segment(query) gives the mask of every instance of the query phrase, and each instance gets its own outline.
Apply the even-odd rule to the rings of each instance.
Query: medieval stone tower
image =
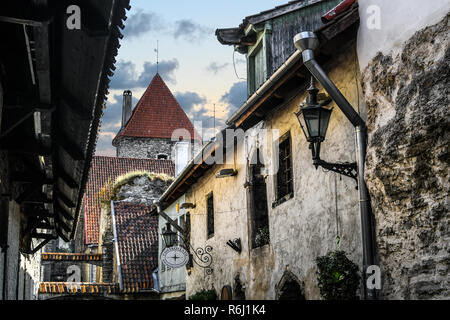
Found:
[[[132,100],[131,91],[128,90],[123,92],[123,101],[122,124],[121,129],[113,140],[113,144],[116,148],[116,155],[120,157],[133,158],[166,159],[182,163],[188,162],[178,158],[191,157],[194,138],[197,137],[193,125],[159,74],[157,73],[132,112]]]

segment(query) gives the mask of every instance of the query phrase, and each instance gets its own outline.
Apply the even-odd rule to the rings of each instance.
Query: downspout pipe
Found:
[[[121,269],[120,257],[119,252],[117,234],[115,218],[114,203],[111,199],[111,211],[113,226],[114,247],[115,247],[117,263],[116,262],[119,283],[119,287],[121,292],[123,291],[123,283]]]
[[[367,140],[367,128],[365,122],[359,115],[331,80],[315,59],[314,52],[319,46],[319,41],[315,33],[307,31],[297,34],[294,38],[294,44],[297,49],[302,52],[303,63],[335,102],[340,109],[356,129],[357,159],[358,157],[358,175],[359,195],[362,232],[363,258],[363,270],[362,274],[364,293],[364,298],[371,300],[377,299],[375,290],[368,290],[366,284],[366,271],[369,266],[374,265],[376,260],[375,253],[375,238],[374,225],[371,211],[369,193],[364,179],[364,175]]]

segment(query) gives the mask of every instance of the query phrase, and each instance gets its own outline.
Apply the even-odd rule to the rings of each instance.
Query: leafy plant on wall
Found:
[[[323,298],[327,300],[353,300],[358,299],[356,294],[360,284],[360,280],[359,269],[357,265],[348,259],[344,251],[336,250],[327,254],[327,255],[316,258],[316,262],[318,269],[317,273],[320,293]]]
[[[189,297],[189,300],[217,300],[217,295],[214,289],[208,290],[202,289]]]
[[[268,227],[264,227],[259,229],[255,237],[255,243],[257,247],[260,247],[265,245],[269,243],[270,242],[270,238],[269,231]]]

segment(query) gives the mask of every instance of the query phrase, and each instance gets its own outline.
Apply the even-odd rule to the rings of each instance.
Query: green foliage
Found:
[[[255,237],[255,243],[257,247],[263,246],[269,243],[270,241],[270,239],[269,230],[267,226],[266,227],[260,228],[257,233]]]
[[[189,297],[189,300],[217,300],[217,295],[214,289],[208,290],[202,289]]]
[[[154,181],[156,179],[169,183],[175,179],[168,175],[161,173],[156,173],[137,170],[139,171],[132,171],[117,177],[113,182],[110,177],[100,190],[97,195],[97,201],[102,205],[109,206],[111,200],[118,200],[116,195],[120,188],[125,185],[131,183],[135,178],[139,177],[144,176],[148,177],[150,181]]]
[[[320,292],[322,297],[327,300],[353,300],[358,299],[356,293],[360,284],[360,277],[358,272],[359,270],[358,266],[348,259],[344,251],[336,250],[316,259],[316,263],[318,268],[317,272]]]

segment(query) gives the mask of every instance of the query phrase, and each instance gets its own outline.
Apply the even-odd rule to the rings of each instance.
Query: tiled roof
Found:
[[[96,254],[74,253],[54,253],[44,252],[41,256],[41,260],[44,261],[76,261],[80,262],[93,261],[102,261],[103,259],[103,255],[101,254]]]
[[[189,132],[191,139],[198,139],[199,137],[195,131],[191,122],[159,74],[156,74],[134,109],[132,115],[123,129],[121,129],[113,141],[113,146],[119,137],[132,137],[155,138],[171,138],[173,132],[177,129],[185,129]]]
[[[144,204],[123,202],[114,202],[114,211],[117,240],[123,286],[123,291],[128,292],[137,292],[143,289],[149,289],[153,288],[153,284],[152,271],[158,266],[158,215],[150,214],[152,207]]]
[[[110,283],[104,283],[68,282],[41,282],[39,286],[39,293],[42,294],[81,294],[90,294],[88,295],[97,294],[112,294],[120,292],[119,285]]]
[[[97,244],[99,231],[100,204],[98,200],[98,193],[108,180],[113,181],[119,176],[131,171],[140,170],[157,173],[164,173],[174,177],[174,164],[171,160],[143,159],[136,159],[99,156],[94,156],[92,162],[84,198],[84,213],[85,235],[85,244]]]

